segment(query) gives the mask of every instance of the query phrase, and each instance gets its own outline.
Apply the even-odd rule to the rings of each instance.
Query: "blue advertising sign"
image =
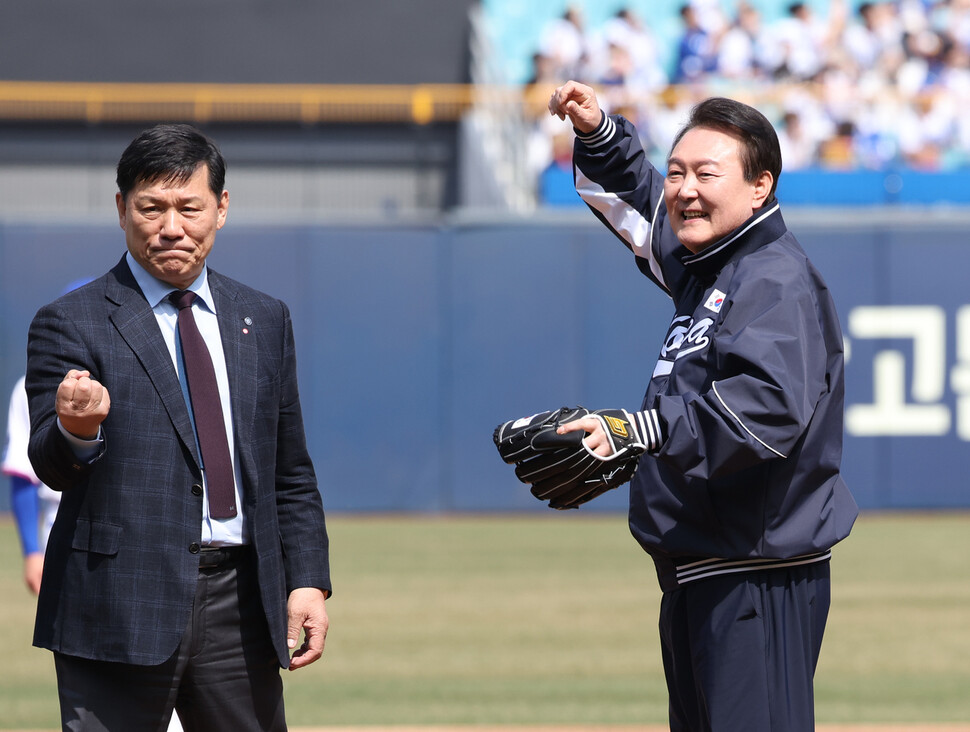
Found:
[[[221,231],[209,264],[218,270],[286,300],[293,314],[306,431],[328,509],[359,511],[472,511],[545,510],[499,459],[490,438],[495,425],[506,420],[565,405],[638,408],[673,310],[669,299],[637,271],[631,254],[586,211],[576,210],[540,220],[436,222],[395,226],[263,225],[236,223]],[[970,306],[965,274],[970,271],[970,215],[942,209],[887,213],[881,208],[841,213],[829,210],[785,212],[789,225],[827,281],[840,312],[846,347],[845,478],[863,508],[970,508]],[[37,308],[56,297],[68,281],[108,270],[125,250],[116,226],[22,224],[0,226],[0,385],[7,393],[24,369],[27,326]],[[588,510],[625,511],[625,488],[598,497]],[[77,272],[78,251],[93,271]]]

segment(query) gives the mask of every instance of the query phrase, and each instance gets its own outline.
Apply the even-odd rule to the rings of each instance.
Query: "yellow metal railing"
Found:
[[[319,85],[261,84],[84,83],[0,81],[0,120],[39,120],[80,121],[91,123],[175,120],[200,123],[219,122],[289,122],[311,124],[326,122],[379,122],[424,124],[456,121],[472,105],[473,87],[466,85],[435,84],[421,85]]]
[[[545,114],[545,106],[554,84],[530,89],[517,86],[478,86],[459,84],[380,85],[112,83],[0,81],[0,121],[31,120],[84,122],[88,123],[169,121],[208,122],[343,123],[409,123],[456,122],[474,103],[482,103],[501,114],[522,111],[531,117]],[[670,86],[658,95],[657,101],[666,104],[699,100],[716,92],[759,106],[777,106],[794,86],[817,96],[822,92],[811,84],[781,85],[777,84],[739,85],[730,89]],[[636,91],[610,86],[600,91],[609,98],[611,109],[642,101]],[[889,97],[904,106],[913,102],[897,92]],[[880,99],[885,103],[887,92],[879,90]]]

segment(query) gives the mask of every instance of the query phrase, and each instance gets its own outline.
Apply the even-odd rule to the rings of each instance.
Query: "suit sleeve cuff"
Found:
[[[79,461],[90,463],[95,461],[102,454],[104,441],[103,434],[99,426],[98,438],[91,440],[84,440],[72,434],[64,428],[59,419],[57,419],[57,427],[67,442],[75,456]]]

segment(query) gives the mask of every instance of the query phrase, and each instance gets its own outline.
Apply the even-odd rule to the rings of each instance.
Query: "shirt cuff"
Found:
[[[104,439],[101,429],[99,426],[98,436],[93,440],[84,440],[72,434],[65,429],[58,417],[56,424],[58,428],[67,441],[76,457],[81,461],[89,463],[93,461],[100,454]]]

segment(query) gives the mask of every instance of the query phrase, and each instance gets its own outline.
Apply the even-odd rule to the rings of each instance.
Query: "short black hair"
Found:
[[[677,134],[671,146],[671,152],[689,130],[696,128],[707,128],[730,134],[738,139],[741,149],[740,154],[745,181],[753,183],[763,171],[767,171],[774,177],[768,199],[774,195],[782,168],[782,157],[777,134],[769,120],[760,112],[747,104],[722,97],[713,97],[701,102],[692,108],[688,121]]]
[[[160,124],[144,131],[130,143],[123,153],[118,163],[116,181],[120,192],[125,199],[138,182],[152,183],[159,181],[185,183],[203,163],[208,169],[209,187],[218,199],[224,190],[226,166],[225,161],[217,145],[208,137],[190,124]]]

